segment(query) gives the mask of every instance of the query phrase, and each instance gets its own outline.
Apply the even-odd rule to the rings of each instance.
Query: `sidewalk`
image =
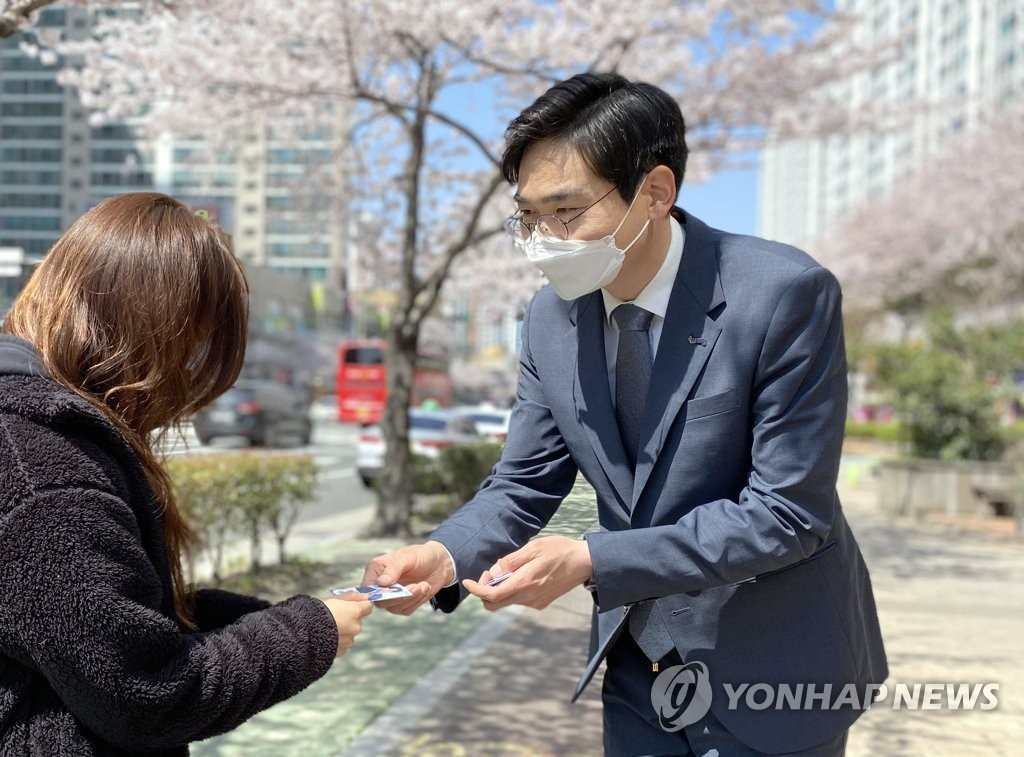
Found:
[[[407,619],[377,610],[364,623],[364,630],[353,649],[333,666],[324,678],[300,694],[261,713],[231,733],[192,745],[194,757],[308,757],[312,755],[338,755],[376,722],[392,723],[403,710],[402,697],[410,692],[419,701],[440,702],[447,693],[444,680],[461,692],[467,677],[456,662],[468,659],[469,652],[480,647],[491,658],[490,645],[500,639],[514,648],[504,633],[519,634],[519,607],[489,615],[478,601],[466,602],[455,614],[447,615],[422,609]],[[398,540],[358,541],[355,534],[370,521],[372,510],[368,509],[300,524],[289,543],[292,553],[327,565],[313,577],[320,582],[302,590],[315,595],[324,595],[330,586],[358,583],[367,560],[404,543]],[[577,536],[595,522],[596,512],[592,493],[585,484],[576,487],[543,533]],[[578,656],[567,663],[567,675],[575,675],[584,663],[586,641],[564,645]],[[377,754],[398,754],[402,749],[393,745]],[[406,719],[414,728],[424,711],[421,705],[414,720]],[[576,620],[577,628],[587,622],[581,614]]]
[[[586,661],[592,600],[584,589],[572,591],[542,612],[513,607],[497,613],[453,655],[439,665],[424,684],[425,691],[413,691],[341,753],[345,757],[391,756],[430,757],[526,755],[540,757],[602,757],[601,673],[597,674],[576,705],[568,702]]]
[[[233,734],[195,746],[194,755],[322,755],[477,756],[520,755],[572,757],[601,754],[600,674],[575,706],[568,701],[586,656],[591,599],[583,590],[571,592],[542,613],[515,607],[490,615],[471,600],[450,617],[424,611],[405,619],[374,612],[355,648],[323,680],[295,698],[261,714]],[[892,711],[891,702],[878,704],[852,728],[847,754],[853,757],[909,755],[1018,754],[1024,734],[1024,648],[1019,639],[1024,625],[1024,543],[996,535],[964,531],[942,525],[889,521],[876,511],[874,481],[858,461],[857,469],[846,466],[840,482],[844,506],[871,569],[891,670],[889,683],[999,682],[999,708],[990,712]],[[580,487],[551,526],[555,532],[580,533],[592,519],[592,502]],[[321,555],[339,549],[360,575],[364,559],[390,546],[349,541],[316,549]]]
[[[855,486],[842,485],[844,507],[861,544],[872,573],[890,666],[889,685],[937,682],[999,682],[999,707],[993,711],[892,710],[892,697],[863,716],[851,731],[847,753],[850,757],[1020,754],[1024,733],[1024,649],[1020,637],[1024,623],[1024,543],[914,522],[892,523],[876,511],[874,481],[858,472]],[[403,738],[392,744],[372,726],[367,735],[380,740],[382,749],[372,749],[373,740],[360,739],[345,755],[439,756],[444,755],[601,755],[600,679],[593,681],[582,702],[572,707],[567,702],[585,657],[590,599],[585,592],[572,592],[543,613],[524,612],[449,693],[415,721],[402,723]]]

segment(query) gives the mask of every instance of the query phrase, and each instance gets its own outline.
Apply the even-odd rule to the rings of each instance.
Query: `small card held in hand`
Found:
[[[513,575],[512,571],[504,574],[494,577],[489,580],[486,585],[490,586],[494,586],[499,584],[511,577]]]
[[[369,585],[354,587],[337,587],[330,590],[331,594],[336,595],[341,595],[347,593],[356,592],[369,595],[370,602],[378,602],[413,596],[403,585],[395,583],[390,586]]]

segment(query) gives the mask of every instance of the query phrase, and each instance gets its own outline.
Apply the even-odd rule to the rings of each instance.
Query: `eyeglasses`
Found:
[[[524,214],[522,210],[506,220],[504,226],[506,231],[516,241],[527,241],[535,231],[541,239],[552,241],[566,241],[569,237],[569,231],[568,226],[615,191],[616,187],[614,186],[603,195],[588,206],[569,218],[562,218],[555,214],[547,214],[536,216]]]

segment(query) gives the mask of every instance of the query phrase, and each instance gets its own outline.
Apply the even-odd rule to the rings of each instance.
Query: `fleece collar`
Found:
[[[6,334],[0,334],[0,375],[11,375],[49,377],[34,347],[28,342],[18,337]]]

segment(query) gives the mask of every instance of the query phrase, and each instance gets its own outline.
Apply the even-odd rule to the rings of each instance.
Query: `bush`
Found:
[[[1004,428],[1003,433],[1007,447],[1014,447],[1024,443],[1024,421],[1018,420],[1011,423]],[[1021,461],[1024,462],[1024,457]]]
[[[846,423],[846,436],[850,438],[858,438],[873,439],[884,442],[895,443],[903,441],[903,431],[898,421],[881,422],[877,421],[870,421],[858,422],[848,419]]]
[[[414,460],[416,471],[414,482],[414,490],[416,494],[430,495],[429,517],[439,520],[473,497],[500,458],[503,445],[498,443],[481,442],[477,444],[452,446],[443,450],[437,459],[433,459],[417,456]]]
[[[261,563],[261,540],[268,527],[277,538],[280,562],[286,562],[285,543],[303,505],[316,497],[317,469],[310,455],[285,455],[263,452],[244,452],[171,458],[166,463],[183,515],[196,530],[200,538],[200,548],[210,556],[215,580],[220,581],[224,547],[230,537],[248,536],[250,540],[250,571],[257,571]]]
[[[995,396],[989,385],[959,353],[941,346],[897,345],[880,348],[878,356],[878,382],[890,394],[913,455],[924,458],[954,460],[995,460],[1000,457],[1004,444],[995,409]]]
[[[999,427],[991,372],[993,368],[992,345],[999,341],[998,334],[955,329],[950,312],[935,311],[928,317],[928,339],[920,343],[888,345],[878,348],[878,384],[890,395],[913,456],[938,460],[998,460],[1007,442]]]

